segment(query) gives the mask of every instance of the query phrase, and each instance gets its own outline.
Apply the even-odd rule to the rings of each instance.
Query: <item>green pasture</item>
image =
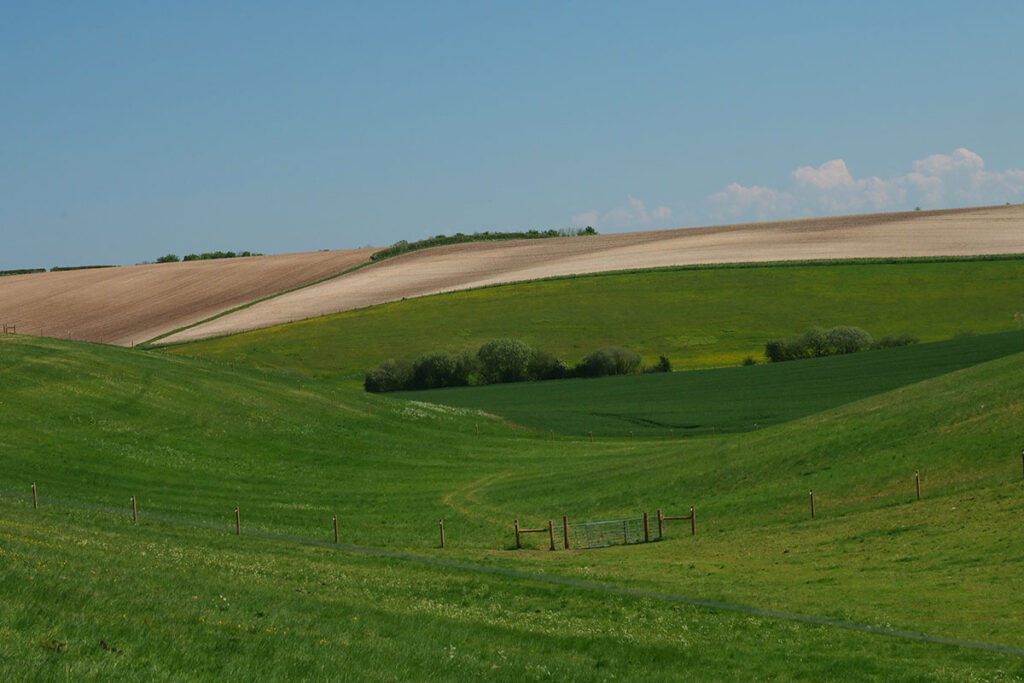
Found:
[[[354,384],[362,381],[364,371],[390,357],[411,360],[426,352],[475,350],[495,337],[518,337],[573,364],[592,351],[605,346],[622,346],[641,353],[649,365],[665,354],[678,370],[739,365],[747,355],[762,359],[766,340],[801,334],[813,326],[857,325],[876,337],[908,333],[930,342],[968,333],[986,333],[1020,329],[1024,310],[1024,259],[1004,258],[992,260],[803,263],[685,268],[578,276],[491,287],[403,301],[221,338],[168,347],[170,353],[326,378],[343,378]]]
[[[567,437],[512,429],[502,420],[469,410],[366,394],[341,382],[97,345],[11,336],[0,338],[0,669],[5,678],[151,677],[419,679],[735,679],[1014,680],[1024,677],[1024,600],[1017,588],[1024,565],[1022,446],[1024,442],[1024,354],[1014,354],[759,429],[684,440]],[[697,508],[698,534],[690,537],[687,523],[671,523],[663,541],[634,546],[550,552],[538,533],[514,550],[511,521],[537,527],[549,520],[592,521],[686,511]],[[850,625],[928,634],[925,640],[852,630]],[[130,523],[130,496],[138,496],[141,523]],[[438,521],[445,519],[448,547],[438,548]],[[338,515],[342,545],[333,546],[332,516]],[[921,471],[923,498],[916,501],[913,471]],[[234,537],[235,506],[241,509],[243,536]],[[809,518],[808,490],[816,491],[817,517]],[[31,482],[41,495],[39,511],[32,508]],[[993,651],[935,641],[971,641]]]
[[[993,359],[1024,351],[1024,331],[1013,331],[854,354],[751,366],[600,378],[502,384],[392,393],[395,397],[478,410],[503,417],[528,429],[568,434],[629,438],[631,434],[666,438],[753,430],[801,417]]]

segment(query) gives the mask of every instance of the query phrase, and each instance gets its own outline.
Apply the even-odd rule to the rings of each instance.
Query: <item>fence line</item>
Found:
[[[328,542],[295,535],[256,530],[252,535],[268,539],[324,548],[336,548],[343,551],[407,562],[567,587],[573,589],[667,602],[715,610],[746,614],[757,617],[838,628],[900,639],[1024,657],[1024,649],[974,641],[970,641],[887,627],[841,620],[813,615],[785,612],[752,606],[658,592],[548,574],[537,574],[511,568],[480,564],[447,558],[422,555],[379,547],[345,544],[333,545]],[[153,513],[148,518],[168,524],[189,526],[230,533],[230,527],[220,524]],[[123,510],[111,506],[49,497],[44,497],[42,502],[115,514],[123,514]],[[28,494],[16,491],[0,490],[0,496],[27,500]]]

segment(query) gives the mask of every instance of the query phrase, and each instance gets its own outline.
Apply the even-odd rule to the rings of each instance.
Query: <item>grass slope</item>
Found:
[[[257,674],[302,677],[496,679],[716,678],[1007,679],[1024,676],[1024,658],[701,607],[652,594],[618,594],[595,589],[595,583],[850,621],[1024,649],[1024,599],[1015,588],[1024,565],[1020,445],[1024,440],[1024,353],[1011,356],[756,432],[677,442],[513,438],[505,424],[466,411],[446,410],[289,378],[153,354],[51,340],[0,338],[0,593],[0,669],[17,674],[107,676],[208,675],[240,680]],[[566,513],[574,520],[619,518],[659,507],[678,514],[695,503],[700,533],[692,538],[676,524],[661,543],[593,551],[548,552],[532,537],[525,551],[510,550],[512,517],[532,526]],[[340,515],[343,542],[421,556],[424,561],[330,547],[333,514]],[[574,587],[531,580],[505,570],[585,582]],[[137,528],[128,521],[130,495],[138,495],[143,519]],[[233,538],[234,506],[240,505],[246,536]],[[437,520],[444,517],[450,547],[437,549]],[[925,499],[914,502],[913,470],[921,469]],[[35,480],[43,497],[40,510],[32,510],[28,484]],[[808,487],[818,495],[818,519],[806,514]],[[260,538],[258,531],[295,538]]]
[[[630,376],[494,385],[396,393],[392,396],[458,407],[482,410],[535,430],[552,430],[564,434],[627,437],[631,434],[661,436],[748,431],[801,417],[993,359],[1024,351],[1024,331],[1014,331],[848,355],[754,366]]]
[[[1024,259],[966,261],[732,266],[593,275],[485,288],[393,303],[226,337],[167,348],[170,353],[239,363],[321,377],[346,377],[357,383],[365,370],[390,357],[412,359],[425,352],[474,350],[495,337],[513,336],[574,362],[601,346],[616,345],[639,351],[651,365],[664,353],[678,369],[738,365],[747,354],[762,358],[767,339],[798,334],[813,326],[856,325],[875,335],[913,333],[926,342],[950,338],[963,331],[985,333],[1018,329],[1024,296]]]

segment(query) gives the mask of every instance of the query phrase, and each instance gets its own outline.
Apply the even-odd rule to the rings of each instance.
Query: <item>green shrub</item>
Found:
[[[468,384],[470,375],[475,369],[475,363],[472,355],[467,353],[457,354],[444,351],[423,354],[412,363],[411,387],[415,389],[425,389],[445,387],[464,386]]]
[[[178,262],[180,261],[179,257],[175,254],[167,254],[156,259],[156,263],[167,263]]]
[[[795,345],[799,350],[802,356],[811,357],[819,357],[829,355],[829,351],[828,332],[820,328],[810,328],[800,339]]]
[[[656,373],[667,372],[671,372],[672,368],[671,362],[669,358],[663,355],[660,355],[658,363],[652,366],[643,368],[645,372]]]
[[[570,368],[566,362],[545,351],[537,350],[534,353],[528,364],[527,371],[527,378],[531,380],[547,380],[567,378],[570,374]]]
[[[642,358],[638,353],[619,347],[605,347],[590,354],[575,368],[575,374],[580,377],[599,377],[613,375],[635,374],[641,369]]]
[[[412,373],[412,367],[408,362],[389,359],[374,368],[367,370],[364,385],[366,391],[376,393],[395,391],[410,388]]]
[[[520,232],[495,232],[487,231],[470,234],[457,233],[453,236],[447,236],[443,234],[410,243],[405,240],[399,240],[389,247],[373,253],[370,257],[370,261],[377,261],[396,256],[409,252],[432,247],[472,242],[565,237],[598,234],[590,225],[583,229],[556,229],[540,230],[532,229]]]
[[[913,335],[906,334],[900,335],[887,335],[875,341],[871,348],[876,349],[880,349],[897,347],[915,344],[919,343],[919,338]]]
[[[480,372],[484,383],[495,383],[523,381],[529,377],[529,366],[535,355],[534,349],[523,341],[512,338],[499,338],[485,344],[479,349],[477,356],[480,362]]]
[[[766,347],[765,354],[769,361],[774,362],[779,362],[799,359],[807,357],[805,348],[803,347],[801,338],[780,338],[766,342]]]
[[[766,342],[765,355],[771,362],[778,362],[839,354],[846,354],[879,347],[874,343],[870,334],[860,328],[848,326],[838,326],[826,331],[820,328],[812,328],[800,337],[780,338]],[[903,337],[912,338],[907,335]]]
[[[46,269],[42,268],[31,268],[27,269],[16,269],[6,270],[0,271],[0,276],[16,275],[25,274],[31,274],[35,273],[46,272]]]
[[[849,326],[837,326],[828,331],[826,335],[827,342],[830,352],[836,354],[848,354],[871,348],[873,341],[871,335],[862,329]]]

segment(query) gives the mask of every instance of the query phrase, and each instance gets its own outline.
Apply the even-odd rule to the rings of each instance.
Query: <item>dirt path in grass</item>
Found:
[[[184,341],[238,332],[402,299],[493,284],[572,274],[678,265],[867,257],[934,256],[1024,253],[1024,205],[949,210],[862,215],[714,227],[505,242],[472,243],[423,250],[368,266],[353,273],[269,300],[171,336],[164,341]]]
[[[17,333],[66,338],[127,346],[147,340],[252,301],[329,277],[366,261],[374,249],[330,251],[55,272],[0,277],[0,323],[15,326]]]

